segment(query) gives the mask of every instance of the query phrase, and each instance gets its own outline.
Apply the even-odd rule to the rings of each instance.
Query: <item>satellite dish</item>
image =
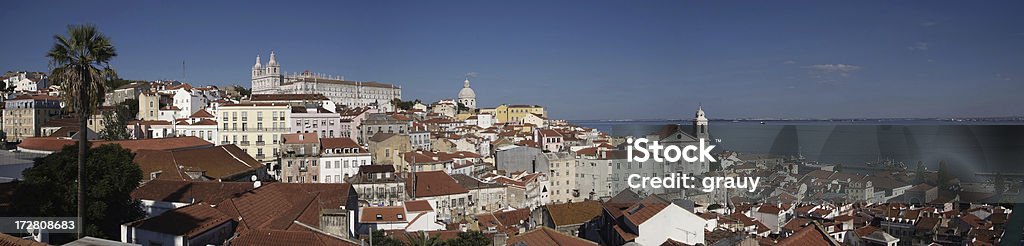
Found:
[[[256,182],[258,178],[257,177],[256,175],[252,175],[251,177],[251,181]]]

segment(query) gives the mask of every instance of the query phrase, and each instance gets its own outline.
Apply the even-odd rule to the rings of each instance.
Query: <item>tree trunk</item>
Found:
[[[79,133],[79,144],[77,180],[78,180],[78,197],[77,211],[80,223],[77,227],[78,238],[83,238],[84,236],[83,229],[85,221],[84,217],[85,213],[85,201],[84,197],[85,191],[85,183],[83,178],[84,174],[84,168],[88,146],[87,134],[88,132],[87,123],[89,115],[87,112],[88,93],[86,90],[87,86],[81,86],[79,90],[79,102],[80,106],[78,114],[80,118],[79,124],[80,128]]]

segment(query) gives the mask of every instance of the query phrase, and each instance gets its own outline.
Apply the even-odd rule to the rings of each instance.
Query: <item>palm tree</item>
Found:
[[[50,79],[60,86],[62,91],[61,95],[62,99],[71,110],[77,113],[79,120],[79,127],[78,178],[78,218],[84,218],[84,183],[83,176],[88,142],[87,137],[87,120],[91,114],[103,101],[107,82],[117,77],[116,72],[111,68],[109,63],[112,58],[116,56],[116,52],[108,37],[98,32],[96,27],[92,25],[69,25],[66,36],[58,35],[54,36],[56,42],[46,56],[50,59],[49,64],[51,70]],[[82,226],[78,226],[78,238],[82,237]]]

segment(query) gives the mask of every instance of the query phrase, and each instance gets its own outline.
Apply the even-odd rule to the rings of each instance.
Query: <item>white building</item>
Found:
[[[320,138],[320,145],[321,149],[319,161],[321,169],[319,173],[320,179],[323,183],[342,183],[344,180],[357,174],[360,166],[371,165],[371,155],[369,151],[363,148],[350,138]]]
[[[470,82],[467,78],[464,82],[463,88],[460,91],[458,95],[458,102],[462,104],[466,107],[470,109],[476,109],[476,98],[474,90],[470,86]]]
[[[634,241],[640,245],[659,245],[670,239],[690,245],[702,244],[706,243],[704,238],[705,234],[704,226],[706,221],[699,216],[673,203],[668,203],[662,209],[652,216],[636,225],[639,233]]]
[[[50,85],[46,74],[41,72],[18,72],[2,80],[7,87],[13,87],[15,92],[32,91],[36,91],[47,88]]]
[[[343,129],[340,115],[321,107],[314,108],[310,108],[299,106],[292,106],[292,110],[290,127],[292,132],[297,133],[317,133],[318,137],[325,138],[329,138],[342,137],[342,133]]]
[[[361,107],[375,105],[388,111],[394,110],[391,100],[396,99],[401,99],[401,87],[391,84],[372,82],[345,81],[342,77],[327,76],[306,71],[300,74],[287,75],[282,72],[280,66],[276,60],[276,55],[272,52],[266,67],[262,66],[259,55],[256,58],[256,62],[251,70],[252,94],[322,94],[337,104],[352,107]]]

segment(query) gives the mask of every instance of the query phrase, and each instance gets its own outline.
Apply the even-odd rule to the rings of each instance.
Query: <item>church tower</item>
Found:
[[[279,76],[280,74],[280,65],[277,63],[275,54],[272,50],[270,56],[267,66],[267,72],[268,76],[275,77]]]
[[[464,82],[463,88],[460,91],[458,95],[458,102],[461,103],[471,110],[476,110],[476,99],[474,90],[470,87],[470,83],[468,77]]]
[[[263,70],[261,63],[261,60],[259,54],[257,54],[256,59],[256,61],[252,68],[252,79],[254,79],[258,78],[261,74]]]
[[[694,131],[694,136],[698,138],[703,138],[707,140],[707,141],[711,141],[709,138],[708,124],[708,120],[705,115],[702,106],[699,106],[694,118],[693,123]]]

